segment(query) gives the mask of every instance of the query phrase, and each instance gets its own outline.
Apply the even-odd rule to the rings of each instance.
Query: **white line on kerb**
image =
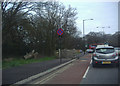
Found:
[[[83,77],[84,78],[86,78],[87,72],[88,74],[89,67],[89,65]]]

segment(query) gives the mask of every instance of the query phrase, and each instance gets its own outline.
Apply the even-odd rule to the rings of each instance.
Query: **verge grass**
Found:
[[[33,58],[25,60],[26,59],[20,58],[14,58],[13,60],[9,61],[7,61],[3,60],[2,63],[2,68],[4,69],[12,67],[20,66],[21,65],[33,63],[46,61],[51,60],[53,60],[57,58],[54,56],[50,57],[44,57],[37,59],[33,59]]]

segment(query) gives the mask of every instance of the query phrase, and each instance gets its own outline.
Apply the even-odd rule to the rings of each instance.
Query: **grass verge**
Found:
[[[53,57],[45,57],[37,59],[27,59],[27,60],[20,58],[16,58],[10,61],[4,61],[3,59],[2,64],[2,68],[4,69],[12,67],[14,67],[26,64],[33,63],[46,61],[56,59],[55,56],[51,56]]]

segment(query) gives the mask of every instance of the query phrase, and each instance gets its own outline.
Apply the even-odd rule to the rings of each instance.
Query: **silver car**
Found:
[[[106,45],[102,46],[96,47],[95,51],[92,56],[92,66],[95,67],[97,66],[95,65],[108,65],[113,64],[117,66],[118,66],[119,60],[117,53],[115,51],[114,47],[110,46],[104,46]]]

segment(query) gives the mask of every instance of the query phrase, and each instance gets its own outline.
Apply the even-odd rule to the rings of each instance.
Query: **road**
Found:
[[[104,66],[100,66],[100,67],[93,68],[91,64],[88,68],[88,71],[85,72],[87,73],[85,78],[84,76],[82,80],[80,83],[81,84],[118,84],[118,68],[113,66],[107,66],[109,65]]]
[[[55,71],[55,72],[49,74],[34,81],[30,82],[30,84],[118,84],[118,68],[113,66],[102,66],[95,68],[92,67],[91,62],[91,55],[87,55],[83,57],[82,57],[74,62],[60,69]]]

